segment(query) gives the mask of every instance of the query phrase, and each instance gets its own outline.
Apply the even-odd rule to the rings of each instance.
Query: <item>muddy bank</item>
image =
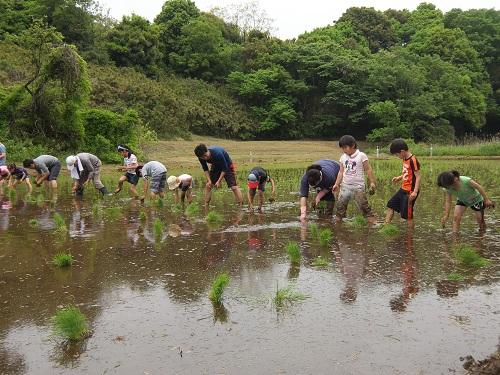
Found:
[[[487,358],[486,359],[477,361],[470,355],[464,358],[460,358],[464,361],[463,367],[467,370],[467,374],[474,375],[500,375],[500,345],[496,351]]]

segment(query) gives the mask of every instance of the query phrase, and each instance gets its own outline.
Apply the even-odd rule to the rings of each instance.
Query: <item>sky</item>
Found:
[[[422,0],[298,0],[260,0],[259,4],[273,20],[275,30],[273,34],[283,39],[289,39],[294,38],[306,31],[310,31],[318,27],[322,27],[330,24],[341,16],[347,8],[357,6],[373,7],[379,10],[384,10],[390,8],[401,9],[406,8],[413,11]],[[124,15],[138,14],[152,21],[159,12],[165,0],[98,0],[105,9],[109,9],[109,15],[118,20]],[[444,12],[448,11],[453,8],[460,8],[464,10],[472,8],[497,8],[498,1],[492,0],[435,0],[431,2]],[[197,7],[203,11],[208,11],[216,6],[223,6],[233,3],[247,2],[240,0],[195,0]]]

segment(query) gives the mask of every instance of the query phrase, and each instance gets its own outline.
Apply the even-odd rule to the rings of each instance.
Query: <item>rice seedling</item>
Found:
[[[209,211],[205,219],[208,223],[213,224],[217,224],[221,222],[222,220],[222,215],[215,211]]]
[[[30,219],[29,221],[29,225],[33,227],[37,227],[39,224],[38,220],[36,219]]]
[[[194,216],[198,214],[200,209],[199,205],[196,203],[190,203],[186,209],[186,215],[190,216]]]
[[[36,200],[37,201],[35,201],[38,206],[41,207],[43,206],[45,202],[45,198],[44,198],[43,194],[39,194],[38,196],[37,194]]]
[[[143,211],[142,210],[139,214],[139,220],[143,223],[147,220],[147,216],[145,212]]]
[[[15,189],[9,188],[8,191],[9,200],[14,203],[17,201],[17,193]]]
[[[399,230],[397,226],[393,224],[389,223],[388,224],[384,224],[379,230],[378,232],[386,236],[393,236],[398,234],[399,232]]]
[[[452,281],[461,281],[465,280],[465,277],[459,273],[457,272],[452,272],[447,276],[447,280]]]
[[[213,303],[220,304],[222,303],[223,296],[224,290],[229,283],[230,282],[230,278],[227,273],[222,273],[218,275],[217,275],[212,284],[211,288],[209,292],[209,298]]]
[[[331,242],[333,235],[332,231],[330,229],[326,228],[324,229],[322,229],[319,233],[319,237],[320,243],[322,246],[326,246],[327,245]]]
[[[353,218],[349,225],[355,228],[363,228],[367,226],[368,222],[366,218],[362,216],[358,215]]]
[[[275,295],[273,298],[273,302],[274,306],[278,309],[282,308],[286,305],[298,301],[305,300],[308,296],[295,290],[293,284],[290,284],[285,287],[281,288],[277,287]]]
[[[285,249],[291,262],[292,263],[296,264],[300,263],[301,255],[300,249],[299,245],[295,242],[289,242],[285,247]]]
[[[162,237],[164,229],[164,224],[160,218],[155,218],[153,225],[153,229],[154,231],[155,237],[160,238]]]
[[[85,316],[75,305],[69,305],[59,310],[51,319],[53,325],[54,333],[67,339],[73,341],[77,341],[85,337],[89,334],[89,330]]]
[[[104,216],[107,220],[112,221],[114,221],[120,219],[122,216],[122,212],[120,207],[111,207],[103,209]]]
[[[94,217],[98,217],[102,216],[102,206],[98,203],[94,203],[92,207],[92,213]]]
[[[479,268],[489,265],[491,261],[487,259],[480,256],[475,250],[475,249],[468,245],[462,244],[455,249],[454,254],[455,259],[460,263],[464,265]]]
[[[61,268],[71,266],[73,262],[73,258],[71,254],[62,252],[55,255],[52,260],[52,263],[56,266]]]
[[[312,266],[317,267],[327,267],[329,264],[329,262],[325,259],[320,256],[316,257],[311,264]]]
[[[67,231],[67,227],[64,218],[59,213],[55,212],[53,215],[53,219],[56,226],[56,231],[61,232],[65,232]]]
[[[155,200],[155,203],[158,208],[163,208],[165,204],[164,205],[164,200],[161,198],[159,198]]]
[[[319,229],[317,224],[313,223],[312,222],[309,226],[310,233],[312,237],[313,238],[315,239],[319,237]]]
[[[173,204],[170,209],[172,213],[179,213],[183,211],[183,207],[182,204],[176,203],[178,204]]]

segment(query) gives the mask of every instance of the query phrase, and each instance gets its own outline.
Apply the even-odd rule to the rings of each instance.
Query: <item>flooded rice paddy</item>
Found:
[[[169,194],[163,204],[145,204],[128,198],[126,193],[104,200],[88,190],[82,202],[69,195],[69,181],[63,182],[56,203],[39,192],[27,199],[22,191],[1,198],[0,216],[0,372],[10,374],[386,374],[464,374],[460,357],[470,354],[482,359],[495,350],[500,335],[500,219],[496,210],[486,211],[487,232],[479,234],[471,211],[465,214],[459,238],[439,226],[443,195],[433,186],[434,178],[441,170],[434,164],[417,203],[415,228],[409,228],[396,217],[397,234],[379,234],[379,227],[355,226],[348,220],[340,226],[312,211],[306,226],[298,222],[297,181],[302,171],[275,171],[279,191],[277,203],[265,203],[263,214],[235,208],[232,195],[226,188],[214,194],[212,209],[223,215],[219,223],[207,224],[203,208],[185,215]],[[92,335],[77,343],[64,342],[53,334],[51,319],[58,309],[74,303],[86,315]],[[454,162],[484,186],[491,197],[500,202],[498,162]],[[379,190],[371,202],[381,222],[386,201],[397,188],[388,184],[390,173],[399,171],[399,164],[374,165],[379,181]],[[466,243],[491,262],[484,267],[476,268],[459,264],[453,255],[458,245]],[[220,307],[207,298],[213,279],[223,271],[231,277]],[[54,254],[69,250],[74,259],[73,266],[61,270],[52,264]],[[278,305],[273,300],[277,290],[288,286],[301,296]],[[300,245],[300,262],[291,264],[284,247],[291,241]],[[323,244],[311,230],[310,224],[333,231],[332,239]],[[66,228],[57,228],[53,213],[62,215]],[[202,190],[196,187],[195,202],[202,202]],[[351,207],[348,215],[351,219],[357,212]]]

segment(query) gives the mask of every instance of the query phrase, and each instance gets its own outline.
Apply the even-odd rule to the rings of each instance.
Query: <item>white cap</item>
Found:
[[[76,156],[72,155],[71,155],[66,158],[67,169],[71,171],[74,167],[74,165],[77,159]]]

